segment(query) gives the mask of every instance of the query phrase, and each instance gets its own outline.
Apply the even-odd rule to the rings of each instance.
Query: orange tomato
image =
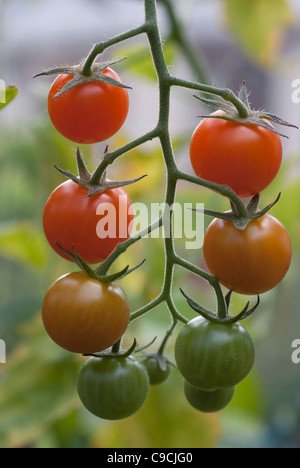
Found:
[[[290,238],[288,233],[284,226],[273,216],[267,214],[257,220],[250,222],[244,230],[237,229],[233,223],[219,219],[215,219],[208,228],[205,234],[203,248],[204,259],[210,272],[227,288],[240,294],[253,295],[261,294],[274,288],[285,276],[291,263],[292,249]]]
[[[117,283],[103,283],[91,278],[85,272],[75,272],[66,275],[57,280],[49,289],[46,294],[42,306],[42,318],[45,329],[54,342],[70,352],[82,354],[91,354],[102,351],[112,346],[122,337],[128,326],[130,319],[130,306],[124,290]]]

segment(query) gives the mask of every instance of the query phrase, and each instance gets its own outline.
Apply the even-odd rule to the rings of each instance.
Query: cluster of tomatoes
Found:
[[[202,317],[197,317],[188,323],[179,334],[175,347],[176,363],[185,380],[184,389],[186,397],[192,406],[201,411],[213,412],[218,411],[228,405],[234,394],[235,386],[247,376],[253,367],[255,355],[255,349],[249,333],[239,323],[227,324],[221,320],[210,321]],[[217,278],[221,284],[233,292],[246,295],[258,295],[274,288],[284,277],[290,266],[292,251],[290,238],[285,228],[276,218],[267,213],[262,216],[241,226],[227,220],[218,218],[214,219],[205,233],[203,248],[204,259],[211,274]],[[253,125],[243,125],[227,120],[213,118],[223,112],[218,112],[200,123],[193,135],[190,147],[191,162],[196,175],[211,182],[228,186],[241,198],[256,196],[269,185],[276,175],[280,167],[282,159],[282,147],[280,137],[268,129]]]
[[[78,374],[78,394],[84,406],[97,417],[111,420],[126,418],[137,411],[147,399],[149,385],[164,383],[170,372],[170,361],[159,354],[149,354],[141,362],[129,352],[122,353],[114,348],[124,334],[130,322],[130,305],[125,293],[118,284],[80,270],[61,277],[47,290],[42,307],[42,319],[47,332],[54,342],[70,352],[89,356]],[[125,191],[119,187],[90,194],[89,175],[84,167],[78,179],[71,178],[53,191],[45,206],[43,220],[45,235],[53,249],[66,260],[74,260],[74,251],[88,266],[103,262],[113,251],[118,244],[128,238],[132,216],[118,216],[121,209],[128,213],[131,202]],[[184,326],[177,338],[175,346],[175,356],[178,369],[184,378],[184,389],[187,400],[196,409],[206,412],[215,412],[226,406],[233,397],[235,386],[247,376],[253,366],[255,352],[251,336],[238,322],[229,324],[198,317]],[[245,225],[243,229],[224,219],[215,219],[206,231],[203,252],[208,269],[227,289],[242,294],[260,294],[273,288],[280,282],[288,270],[291,259],[291,243],[287,232],[280,222],[270,215],[266,214]],[[241,198],[256,196],[275,178],[281,164],[282,148],[279,136],[267,129],[252,125],[243,125],[221,119],[207,118],[198,126],[192,138],[190,149],[191,162],[197,176],[215,183],[228,186]],[[49,115],[56,129],[67,138],[78,143],[90,144],[107,140],[119,130],[126,119],[129,107],[128,93],[126,89],[106,82],[88,80],[60,93],[73,78],[70,74],[60,74],[51,87],[48,102]],[[116,235],[98,236],[99,206],[107,204],[115,208]],[[102,73],[121,84],[121,78],[108,67]],[[120,200],[125,198],[127,207],[120,206]],[[121,218],[126,226],[119,224]],[[113,352],[106,351],[113,346]]]
[[[106,419],[120,419],[128,416],[139,409],[146,399],[149,388],[149,378],[145,367],[132,357],[92,357],[91,355],[108,349],[118,342],[125,332],[130,322],[130,305],[124,290],[115,282],[104,282],[90,276],[84,270],[67,274],[60,278],[50,287],[45,296],[42,307],[42,318],[46,331],[55,343],[70,352],[90,356],[80,371],[78,377],[78,394],[87,409],[97,416]],[[63,183],[53,191],[46,203],[43,215],[43,225],[46,238],[56,253],[68,260],[72,260],[70,253],[74,252],[89,265],[103,262],[112,252],[118,244],[129,237],[129,227],[133,217],[129,214],[131,202],[126,192],[119,187],[89,195],[89,187],[84,183],[89,181],[83,177],[78,183],[70,179]],[[85,144],[92,144],[106,140],[115,134],[125,122],[130,107],[127,89],[100,82],[89,82],[78,85],[57,97],[56,96],[74,77],[68,74],[60,74],[54,82],[50,90],[48,100],[48,113],[55,127],[63,136],[75,142]],[[114,235],[99,235],[97,228],[100,218],[99,207],[114,207]],[[103,71],[104,75],[121,83],[121,79],[110,67]],[[127,215],[120,217],[121,208]]]
[[[282,145],[279,135],[265,128],[253,125],[245,125],[211,117],[200,123],[193,135],[190,147],[191,162],[195,172],[198,176],[215,183],[228,186],[241,198],[252,197],[263,191],[274,179],[280,168],[282,157]],[[214,220],[206,232],[203,249],[204,257],[208,267],[212,274],[218,278],[220,282],[230,290],[242,294],[261,294],[275,287],[283,278],[287,272],[291,259],[291,244],[289,236],[286,230],[279,221],[268,214],[247,224],[244,229],[238,229],[235,224],[219,219]]]
[[[106,351],[120,341],[130,322],[130,304],[124,291],[117,282],[106,281],[95,274],[90,276],[86,271],[78,271],[64,275],[55,282],[46,293],[42,305],[42,318],[45,329],[53,341],[67,351],[88,356],[78,375],[77,390],[83,405],[93,414],[103,419],[114,420],[126,418],[136,412],[145,402],[151,385],[162,383],[169,376],[170,368],[166,359],[157,355],[147,355],[142,362],[133,357],[130,351],[122,353],[118,352],[109,353]],[[71,178],[55,189],[46,202],[43,215],[43,224],[45,236],[54,251],[66,260],[75,260],[74,253],[88,265],[100,264],[110,255],[118,244],[129,238],[132,218],[130,211],[131,200],[121,187],[112,188],[90,195],[89,175],[85,171],[79,179]],[[115,134],[121,127],[126,119],[129,107],[128,93],[126,89],[102,82],[89,81],[78,85],[57,97],[65,85],[74,78],[68,74],[60,74],[54,82],[49,92],[48,105],[49,115],[56,129],[64,136],[74,142],[88,144],[104,141]],[[108,219],[114,225],[113,236],[108,228],[107,235],[97,229],[100,217],[99,210],[103,216],[106,207],[113,207],[114,219]],[[122,83],[121,79],[110,67],[103,71],[104,75]]]

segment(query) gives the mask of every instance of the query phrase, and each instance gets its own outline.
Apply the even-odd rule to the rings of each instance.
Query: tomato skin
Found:
[[[235,391],[235,387],[230,387],[213,391],[211,392],[201,390],[185,381],[184,384],[184,392],[187,400],[190,404],[194,408],[204,413],[213,413],[218,412],[228,406],[232,399],[234,395]]]
[[[232,325],[217,323],[213,323],[201,317],[197,317],[183,327],[178,336],[175,345],[175,357],[178,368],[183,377],[192,385],[202,390],[212,391],[229,387],[234,387],[246,377],[253,367],[255,356],[255,351],[253,342],[247,331],[239,324]]]
[[[61,276],[49,289],[44,298],[42,306],[42,318],[44,326],[48,334],[55,343],[70,352],[82,354],[92,354],[109,348],[121,338],[129,325],[130,317],[130,306],[124,290],[117,283],[101,283],[97,280],[90,278],[85,272],[76,272]]]
[[[132,357],[126,358],[113,358],[90,358],[81,368],[78,376],[77,387],[79,398],[88,411],[100,418],[110,420],[117,420],[127,418],[139,410],[146,400],[149,390],[149,380],[145,367]]]
[[[279,171],[282,160],[282,143],[278,135],[262,127],[230,122],[223,119],[207,118],[198,125],[191,139],[190,148],[190,157],[192,166],[196,175],[201,178],[217,184],[230,186],[235,193],[241,198],[256,195],[265,189],[273,180]],[[224,115],[223,111],[219,111],[215,114]]]
[[[61,74],[56,78],[51,87],[48,98],[48,112],[51,120],[56,129],[65,137],[72,141],[82,144],[93,144],[107,140],[119,131],[126,119],[129,109],[129,100],[128,93],[126,89],[100,82],[93,81],[77,85],[58,97],[53,99],[56,94],[74,77],[68,74]],[[108,76],[122,83],[122,81],[118,74],[108,67],[103,73]]]
[[[217,277],[221,284],[231,290],[241,294],[252,295],[261,294],[274,288],[285,276],[290,266],[292,255],[292,248],[289,234],[281,223],[269,213],[257,220],[250,222],[244,230],[239,230],[231,223],[223,220],[217,219],[212,222],[205,233],[203,248],[203,253],[206,264],[211,274]]]
[[[88,189],[73,182],[74,181],[68,180],[55,189],[47,200],[44,210],[43,217],[43,226],[45,235],[49,243],[56,253],[66,259],[71,261],[71,258],[59,248],[58,244],[68,252],[72,252],[72,245],[77,254],[83,258],[88,264],[95,264],[101,262],[106,259],[119,243],[124,241],[129,238],[129,231],[134,216],[128,213],[132,202],[125,191],[121,188],[116,188],[97,194],[87,197]],[[105,217],[107,213],[101,215],[97,215],[97,207],[108,203],[115,210],[113,220],[109,215],[109,218],[112,222],[112,237],[100,238],[97,233],[97,226],[101,219]],[[106,229],[110,229],[109,225]]]
[[[150,385],[158,385],[166,381],[166,380],[170,374],[170,367],[168,363],[166,361],[162,362],[156,357],[154,356],[149,356],[144,359],[143,360],[142,362],[146,369],[148,373],[150,381]]]

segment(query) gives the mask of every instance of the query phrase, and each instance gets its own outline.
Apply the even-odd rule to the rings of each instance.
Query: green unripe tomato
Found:
[[[235,386],[247,376],[253,367],[255,356],[255,350],[253,342],[248,332],[239,324],[227,325],[229,324],[214,323],[201,317],[196,317],[183,327],[177,338],[175,345],[175,357],[178,368],[183,377],[192,385],[200,389],[210,391]]]
[[[170,367],[166,360],[162,357],[157,356],[153,355],[154,356],[147,356],[142,362],[146,369],[148,373],[150,381],[150,385],[158,385],[166,381],[170,373]]]
[[[185,381],[184,384],[184,392],[187,400],[191,406],[199,411],[206,413],[214,413],[220,411],[230,404],[235,392],[235,387],[230,387],[218,390],[212,391],[204,391],[197,388]]]
[[[85,408],[97,417],[109,420],[117,420],[127,418],[139,410],[146,400],[149,390],[149,378],[145,367],[132,357],[123,358],[119,357],[111,357],[97,358],[91,357],[81,368],[78,375],[77,388],[79,397]]]

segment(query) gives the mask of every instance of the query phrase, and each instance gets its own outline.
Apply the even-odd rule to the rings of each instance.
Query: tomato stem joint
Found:
[[[66,84],[52,99],[56,99],[74,87],[88,82],[99,82],[125,89],[132,89],[131,87],[124,84],[104,74],[103,71],[115,64],[125,60],[125,58],[115,61],[110,61],[95,63],[93,63],[90,72],[84,71],[85,60],[78,65],[72,66],[68,66],[57,68],[47,70],[38,74],[34,76],[34,78],[42,76],[46,76],[64,74],[69,74],[74,78]]]
[[[215,323],[221,323],[231,325],[239,322],[247,318],[255,312],[258,307],[260,303],[260,298],[258,294],[257,301],[255,305],[249,309],[250,302],[248,302],[242,311],[235,316],[230,316],[228,312],[230,304],[231,296],[232,292],[230,290],[224,299],[222,305],[223,307],[225,302],[226,313],[226,317],[222,317],[218,314],[213,313],[207,310],[192,299],[180,288],[181,293],[185,298],[191,308],[203,317],[208,320]]]
[[[262,110],[258,110],[258,111],[251,109],[249,101],[249,93],[244,82],[239,92],[238,96],[230,90],[213,88],[204,92],[205,95],[208,94],[209,98],[201,95],[194,97],[206,105],[217,111],[210,115],[204,116],[198,116],[202,118],[208,118],[221,119],[240,124],[256,125],[264,128],[282,137],[288,138],[286,135],[279,133],[273,125],[273,123],[279,125],[299,129],[296,125],[290,123],[284,120],[272,113]]]
[[[94,173],[95,174],[90,174],[86,167],[81,155],[80,150],[78,146],[76,156],[77,160],[78,176],[75,175],[67,171],[61,169],[54,165],[55,169],[59,171],[63,175],[77,184],[88,188],[88,197],[111,189],[124,187],[138,182],[148,176],[144,175],[134,179],[123,181],[113,181],[108,179],[107,176],[106,170],[101,171],[101,174],[97,175],[99,177],[95,177],[95,175],[98,171],[98,167]],[[104,158],[105,160],[106,155],[105,153]],[[99,166],[100,168],[101,162]]]
[[[230,201],[231,207],[231,211],[225,212],[226,213],[209,210],[193,209],[191,211],[196,211],[215,218],[222,219],[229,222],[233,223],[237,229],[244,230],[250,222],[254,221],[262,217],[272,208],[277,204],[281,196],[280,192],[275,201],[271,203],[264,208],[259,210],[258,207],[260,198],[260,194],[255,195],[250,201],[246,207],[246,215],[240,214],[234,202]]]

